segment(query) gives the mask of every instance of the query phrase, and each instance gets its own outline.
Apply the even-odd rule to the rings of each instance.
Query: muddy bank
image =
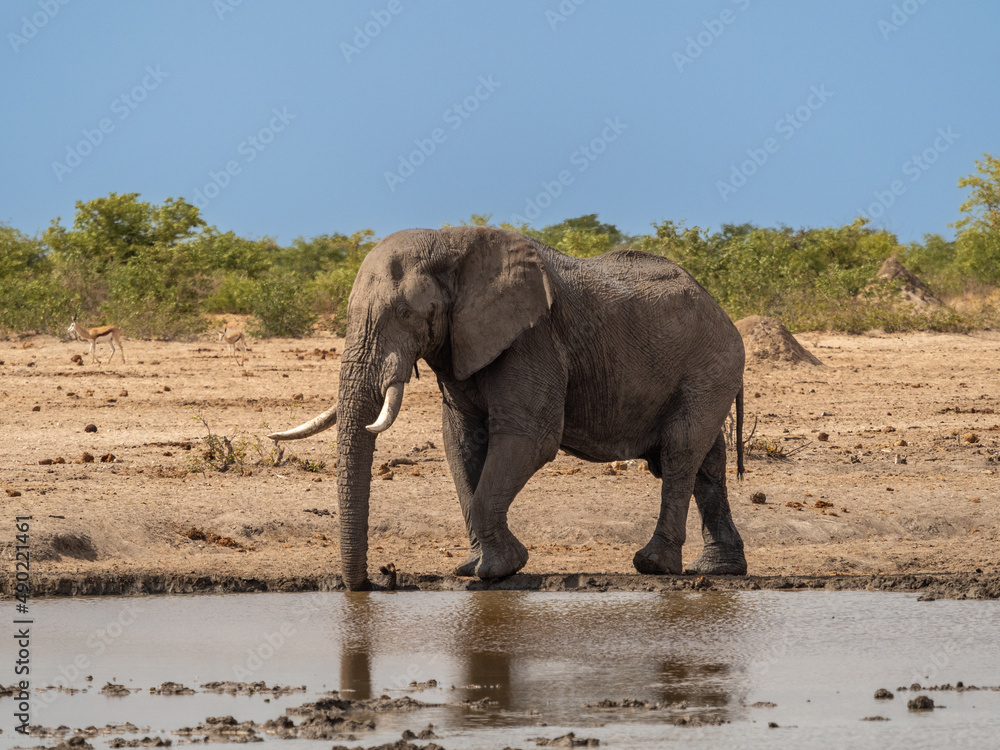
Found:
[[[475,579],[444,575],[399,573],[397,592],[482,590],[627,592],[796,590],[869,591],[919,593],[924,600],[947,599],[1000,600],[1000,570],[986,573],[875,575],[706,577],[680,576],[650,576],[634,574],[519,574],[506,579],[489,583]],[[195,575],[133,572],[125,574],[91,575],[40,575],[33,582],[32,597],[146,595],[163,594],[344,591],[340,575],[245,578],[227,574]],[[13,595],[11,579],[0,582],[0,596],[8,598]]]

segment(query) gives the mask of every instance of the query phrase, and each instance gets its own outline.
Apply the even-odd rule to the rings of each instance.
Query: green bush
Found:
[[[310,282],[309,287],[316,304],[316,309],[319,314],[329,319],[331,330],[341,336],[345,335],[346,329],[347,304],[358,270],[354,264],[345,264],[333,270],[320,274]]]
[[[329,319],[331,329],[338,335],[345,336],[348,300],[356,277],[365,256],[377,243],[372,230],[368,229],[355,233],[349,237],[341,259],[331,265],[328,270],[315,275],[308,288],[314,300],[317,313]]]
[[[197,237],[186,244],[190,255],[199,268],[208,273],[221,272],[225,275],[235,274],[252,279],[259,279],[269,272],[273,266],[278,247],[269,237],[257,242],[237,236],[234,232],[219,233],[215,227],[209,227]]]
[[[109,295],[101,310],[103,319],[111,322],[130,337],[167,340],[188,337],[204,330],[208,326],[197,306],[198,290],[192,278],[185,283],[165,272],[161,265],[144,258],[111,267],[107,274]]]
[[[0,223],[0,333],[11,334],[34,332],[62,333],[74,312],[88,325],[114,323],[129,337],[184,338],[205,329],[209,313],[252,315],[247,331],[259,337],[308,335],[320,319],[337,333],[344,334],[348,299],[362,261],[377,241],[372,230],[296,239],[284,248],[269,237],[254,241],[204,225],[197,208],[178,197],[157,205],[140,201],[138,194],[111,195],[77,204],[73,227],[67,230],[58,219],[37,239]],[[997,288],[1000,283],[1000,161],[987,153],[974,174],[959,180],[959,187],[970,188],[954,242],[933,234],[904,248],[891,233],[874,229],[861,218],[846,226],[809,229],[763,228],[750,224],[724,225],[716,232],[669,221],[655,222],[653,234],[630,237],[592,213],[543,227],[499,225],[530,235],[572,256],[592,257],[620,247],[633,247],[671,258],[688,270],[736,320],[754,314],[776,317],[793,331],[824,329],[857,332],[873,329],[962,331],[1000,324]],[[894,254],[952,307],[916,309],[900,302],[897,287],[872,281],[881,263]],[[491,215],[474,213],[464,226],[490,226]]]
[[[309,334],[318,317],[313,305],[313,296],[298,277],[288,272],[278,272],[261,281],[255,295],[251,300],[250,311],[252,317],[247,327],[248,333],[258,338],[280,337],[285,338],[299,338]]]
[[[869,228],[866,221],[860,219],[851,224],[837,228],[793,230],[789,228],[758,228],[751,225],[724,225],[721,232],[715,233],[666,221],[656,225],[656,235],[640,238],[639,248],[674,259],[691,273],[727,311],[735,321],[753,314],[778,318],[792,331],[828,328],[856,330],[881,315],[889,325],[897,326],[896,318],[906,313],[882,309],[887,303],[882,297],[874,298],[866,292],[881,263],[899,249],[894,235]]]
[[[261,293],[262,280],[248,278],[245,274],[235,272],[226,274],[213,292],[203,300],[202,307],[205,312],[216,314],[228,313],[241,315],[252,314],[254,303]]]
[[[41,244],[13,228],[0,224],[0,332],[6,335],[43,332],[57,334],[65,330],[71,320],[69,295],[64,286],[58,282],[53,273],[53,264]]]
[[[0,300],[4,300],[0,306],[0,332],[7,336],[38,333],[57,335],[64,333],[71,320],[69,296],[63,287],[51,279],[42,278],[19,281],[3,277],[0,281]]]

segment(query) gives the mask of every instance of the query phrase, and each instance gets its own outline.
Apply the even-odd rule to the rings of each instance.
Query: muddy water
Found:
[[[52,690],[36,693],[32,722],[46,727],[104,725],[129,721],[178,744],[176,730],[224,714],[261,723],[333,690],[353,699],[405,695],[440,706],[371,715],[377,729],[358,733],[358,741],[292,740],[291,747],[370,746],[399,739],[405,729],[418,732],[430,723],[444,748],[534,747],[531,737],[555,738],[570,731],[608,747],[655,747],[676,742],[688,747],[1000,747],[1000,691],[920,691],[946,707],[916,714],[905,704],[918,693],[896,689],[910,684],[1000,686],[1000,602],[918,601],[910,595],[854,592],[556,593],[518,592],[397,592],[370,594],[292,594],[45,600],[33,603],[33,684],[87,689],[79,693]],[[305,686],[306,691],[282,696],[208,694],[199,686],[221,680],[264,681],[267,685]],[[1,699],[0,747],[12,746],[11,699]],[[190,696],[151,695],[149,689],[169,680],[197,690]],[[137,691],[117,699],[98,692],[109,681]],[[586,705],[629,698],[648,703],[629,709]],[[890,688],[896,698],[879,702],[872,697],[877,688]],[[409,687],[435,679],[437,686]],[[861,721],[876,715],[890,721]],[[90,740],[98,748],[109,740]]]

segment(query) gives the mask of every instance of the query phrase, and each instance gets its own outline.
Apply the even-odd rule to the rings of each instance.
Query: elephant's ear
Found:
[[[457,380],[464,380],[496,359],[526,329],[533,326],[549,310],[553,299],[550,285],[537,250],[523,237],[493,230],[477,230],[458,267],[456,296],[452,311],[451,336],[453,372]]]

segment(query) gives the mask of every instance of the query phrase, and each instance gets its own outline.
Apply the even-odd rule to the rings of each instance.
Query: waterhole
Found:
[[[369,747],[396,741],[408,730],[418,748],[432,741],[445,748],[533,748],[540,739],[597,740],[601,747],[874,747],[996,747],[1000,726],[1000,602],[918,601],[912,595],[858,592],[553,593],[484,591],[448,592],[324,593],[42,600],[32,603],[32,725],[70,730],[47,740],[20,737],[12,731],[13,700],[1,699],[3,747],[57,744],[78,729],[130,723],[140,730],[87,738],[96,749],[115,741],[159,737],[177,744],[201,737],[182,728],[209,728],[207,718],[229,716],[266,742],[280,742],[263,724],[306,704],[336,697],[332,712],[356,722],[325,738],[286,740],[289,748]],[[202,686],[221,680],[297,688],[295,692],[212,693]],[[179,683],[195,692],[185,695],[150,694],[165,682]],[[374,704],[378,697],[410,698],[428,705],[401,710],[398,703]],[[907,701],[928,695],[937,707],[926,711],[909,711]],[[116,697],[100,691],[109,682],[129,690]],[[292,725],[315,709],[288,713]],[[882,687],[895,697],[874,699]]]

